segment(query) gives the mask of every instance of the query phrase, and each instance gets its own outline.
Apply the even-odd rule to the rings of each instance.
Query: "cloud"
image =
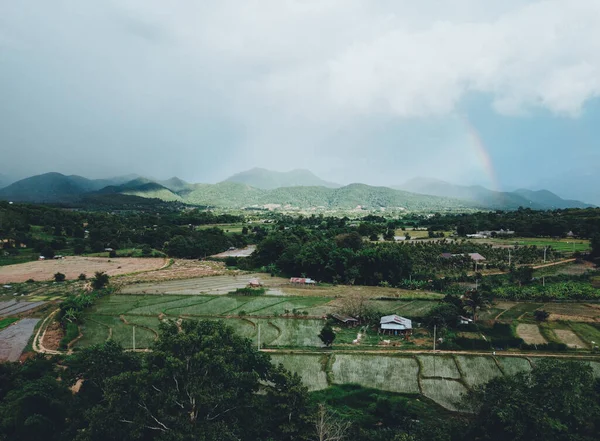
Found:
[[[191,180],[215,180],[247,166],[262,165],[283,169],[299,166],[325,170],[358,167],[367,160],[391,170],[385,180],[395,180],[387,158],[391,152],[401,159],[417,148],[426,149],[442,167],[459,153],[465,154],[466,133],[442,128],[439,118],[455,121],[467,97],[477,93],[489,97],[489,106],[499,115],[522,116],[542,111],[562,117],[577,118],[593,98],[600,96],[600,3],[596,0],[501,1],[465,0],[222,0],[213,2],[145,0],[125,0],[97,3],[64,0],[48,2],[30,0],[22,2],[0,2],[0,122],[0,144],[19,146],[12,158],[17,163],[22,152],[41,160],[37,171],[51,163],[50,147],[61,157],[60,166],[77,172],[82,165],[73,158],[84,150],[91,163],[105,164],[127,152],[119,164],[125,171],[143,159],[143,170],[128,170],[160,176],[180,173]],[[404,173],[427,171],[428,164],[400,161],[397,166]],[[439,129],[446,137],[428,139],[427,132]],[[383,178],[381,173],[371,173],[373,180]]]

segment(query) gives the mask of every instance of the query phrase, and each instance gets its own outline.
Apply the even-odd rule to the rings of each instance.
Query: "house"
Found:
[[[461,316],[459,316],[458,320],[460,325],[468,325],[474,322],[473,321],[473,320],[467,317]]]
[[[380,318],[380,328],[379,332],[386,334],[410,336],[412,333],[412,320],[396,315],[389,315]]]
[[[331,315],[335,320],[347,326],[353,327],[357,325],[359,321],[355,318],[350,316],[346,316],[335,313]]]
[[[110,252],[114,250],[111,248],[106,248],[105,247],[104,251]]]
[[[259,288],[263,286],[261,281],[257,278],[252,278],[254,279],[250,279],[247,286],[250,288]]]
[[[39,258],[40,261],[43,260],[47,259],[45,257],[45,256],[40,255]]]
[[[313,285],[317,283],[313,280],[309,278],[299,278],[294,277],[290,278],[290,284],[301,285]]]

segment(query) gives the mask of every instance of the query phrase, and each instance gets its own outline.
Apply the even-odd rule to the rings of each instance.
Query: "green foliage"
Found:
[[[529,300],[545,302],[551,300],[591,300],[600,298],[600,290],[593,287],[590,283],[571,281],[569,282],[547,283],[544,286],[539,284],[521,287],[517,286],[503,286],[493,289],[493,295],[497,298],[509,300]]]
[[[0,319],[0,330],[5,328],[9,326],[13,323],[17,322],[20,319],[16,317],[7,317],[5,318]]]
[[[321,330],[318,336],[321,340],[325,346],[330,347],[333,343],[336,337],[336,335],[331,325],[327,322]]]
[[[104,288],[108,285],[109,281],[109,276],[105,272],[101,272],[98,271],[94,273],[96,274],[92,280],[92,287],[96,290],[100,290]]]
[[[55,282],[64,282],[66,278],[65,274],[58,272],[56,273],[55,273],[53,277],[54,277]]]
[[[66,324],[64,337],[60,340],[60,349],[63,350],[67,349],[69,343],[75,339],[79,336],[79,328],[76,323],[72,322],[67,322]]]
[[[541,360],[530,373],[525,373],[495,379],[469,393],[464,402],[475,414],[465,438],[493,440],[535,441],[540,440],[559,439],[595,440],[600,430],[600,396],[589,366],[581,362],[573,361]]]
[[[232,295],[251,296],[258,296],[263,295],[267,292],[265,288],[257,288],[245,287],[243,288],[237,288],[235,291],[228,293]]]
[[[546,311],[542,310],[535,310],[534,312],[534,316],[536,320],[540,322],[545,321],[547,320],[550,314]]]
[[[78,276],[78,280],[83,281],[87,279],[87,278],[86,274],[82,273]]]

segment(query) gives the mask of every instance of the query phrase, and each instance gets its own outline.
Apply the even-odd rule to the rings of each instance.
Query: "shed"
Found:
[[[474,261],[478,262],[485,261],[486,259],[485,257],[478,253],[468,253],[468,256]]]
[[[412,320],[396,315],[389,315],[380,318],[380,332],[390,334],[396,335],[401,334],[407,336],[412,334]]]
[[[308,285],[312,285],[316,283],[315,281],[309,278],[300,278],[294,277],[290,278],[290,284]]]
[[[461,316],[459,316],[459,324],[463,325],[467,325],[473,323],[473,320],[467,317]]]
[[[350,316],[341,315],[335,313],[331,315],[335,320],[345,325],[353,327],[357,325],[359,321],[355,318]]]
[[[248,283],[248,287],[253,288],[257,288],[262,287],[263,284],[262,283],[258,278],[252,278],[254,279],[250,279]]]

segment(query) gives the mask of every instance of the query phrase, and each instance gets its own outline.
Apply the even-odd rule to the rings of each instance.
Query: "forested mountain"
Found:
[[[338,209],[348,210],[360,207],[368,209],[391,208],[403,208],[409,210],[424,210],[441,211],[449,209],[468,209],[472,208],[512,210],[521,207],[536,209],[584,208],[589,206],[578,201],[565,200],[548,191],[532,191],[523,189],[512,192],[495,192],[479,186],[465,187],[429,179],[415,179],[404,185],[406,190],[355,184],[334,188],[323,185],[308,185],[286,186],[267,189],[239,182],[228,180],[215,184],[190,184],[176,177],[163,181],[134,176],[92,180],[76,175],[66,176],[59,173],[49,173],[20,180],[0,190],[0,199],[25,202],[72,203],[91,197],[119,194],[199,205],[229,208],[262,207],[269,205],[278,205],[282,207]],[[321,180],[304,169],[288,173],[277,173],[266,171],[262,185],[271,187],[279,184],[291,177],[310,177]],[[294,182],[309,182],[301,179]]]
[[[490,190],[481,186],[466,186],[456,185],[440,180],[428,178],[415,178],[398,187],[393,187],[416,193],[461,199],[493,209],[516,209],[520,207],[539,209],[580,208],[585,208],[591,205],[575,200],[565,200],[547,190],[534,191],[523,189],[512,192],[501,192]]]
[[[99,190],[107,186],[121,184],[131,179],[131,176],[112,178],[114,179],[99,179],[93,180],[75,175],[71,175],[67,176],[60,173],[53,172],[26,178],[13,183],[5,188],[0,189],[0,199],[27,202],[46,202],[50,203],[72,201],[79,199],[83,194]]]
[[[284,187],[311,186],[320,186],[330,188],[337,188],[341,185],[334,183],[325,181],[318,177],[308,170],[302,169],[297,169],[287,172],[281,172],[273,171],[262,168],[255,168],[238,173],[226,179],[225,182],[232,182],[244,184],[257,188],[267,190]]]

